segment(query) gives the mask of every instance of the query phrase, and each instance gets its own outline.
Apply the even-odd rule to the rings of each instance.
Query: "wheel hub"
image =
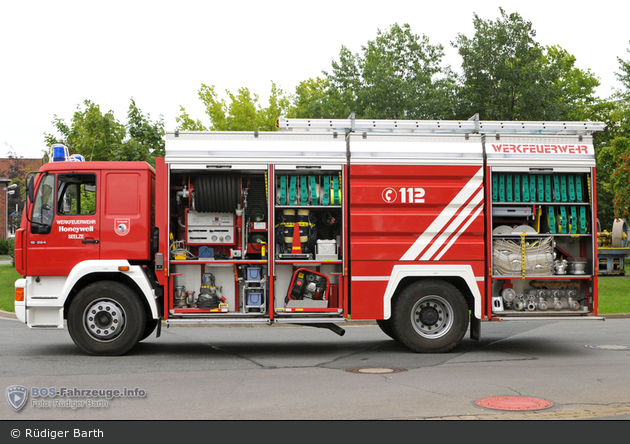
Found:
[[[97,300],[86,309],[84,318],[86,330],[96,339],[106,341],[111,340],[118,336],[123,331],[125,320],[124,312],[120,306],[113,301],[109,300]]]
[[[451,328],[453,324],[453,310],[449,303],[443,298],[437,295],[430,295],[424,297],[417,301],[412,312],[412,324],[417,333],[426,338],[431,339],[436,339],[445,335]]]
[[[439,312],[433,307],[429,306],[421,309],[419,316],[419,320],[422,324],[430,326],[435,325],[439,318]]]

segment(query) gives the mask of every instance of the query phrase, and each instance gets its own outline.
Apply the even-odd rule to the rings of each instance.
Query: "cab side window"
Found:
[[[96,213],[96,175],[92,174],[64,174],[58,176],[58,185],[57,214],[62,215],[92,215]]]

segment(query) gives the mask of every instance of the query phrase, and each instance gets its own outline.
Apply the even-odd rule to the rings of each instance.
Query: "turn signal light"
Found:
[[[15,291],[15,301],[24,301],[24,288],[16,288]]]
[[[120,271],[129,271],[130,267],[128,266],[119,266],[118,269]]]

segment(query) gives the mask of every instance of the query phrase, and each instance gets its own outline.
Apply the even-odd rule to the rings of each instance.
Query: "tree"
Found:
[[[617,137],[608,145],[603,147],[598,154],[598,164],[605,166],[600,169],[608,169],[607,181],[600,182],[600,188],[610,196],[614,196],[612,200],[614,208],[614,218],[630,218],[630,138],[624,137]],[[607,218],[601,221],[604,227],[612,226],[612,218]]]
[[[21,219],[21,214],[25,200],[25,178],[27,173],[33,171],[37,171],[41,164],[41,160],[35,159],[26,159],[22,156],[18,155],[14,148],[7,144],[10,148],[7,154],[7,161],[2,163],[2,168],[0,168],[0,176],[12,180],[7,186],[18,185],[14,190],[6,192],[6,208],[7,212],[8,232],[13,232],[19,227]]]
[[[462,58],[462,74],[460,80],[462,85],[460,114],[467,115],[478,113],[484,120],[549,120],[580,119],[588,113],[588,107],[596,102],[595,89],[600,82],[589,70],[583,71],[574,66],[576,59],[565,50],[557,46],[544,47],[535,40],[536,33],[530,21],[525,20],[517,13],[508,14],[500,7],[500,17],[496,21],[482,20],[476,13],[473,20],[475,35],[471,38],[459,33],[453,44]]]
[[[198,92],[198,96],[204,105],[206,114],[210,120],[210,125],[206,126],[198,119],[192,119],[183,106],[180,106],[180,116],[175,118],[178,124],[177,130],[186,131],[275,131],[278,117],[288,112],[291,105],[291,99],[272,81],[268,107],[261,107],[259,103],[259,96],[250,92],[248,88],[242,87],[235,94],[226,89],[226,93],[230,101],[229,104],[216,93],[214,85],[202,84]]]
[[[328,78],[317,77],[314,79],[310,78],[299,83],[296,89],[292,106],[287,114],[287,117],[298,118],[329,118],[335,115],[336,102],[333,102],[331,97],[328,93],[330,86],[330,82]]]
[[[72,118],[71,124],[67,125],[64,120],[55,115],[53,121],[57,131],[62,137],[58,138],[51,134],[44,134],[47,146],[59,143],[66,145],[69,149],[71,154],[79,154],[84,156],[86,160],[110,160],[113,153],[120,153],[126,134],[125,126],[116,120],[112,111],[103,114],[98,105],[88,100],[84,100],[83,107],[79,104]]]
[[[543,91],[547,91],[548,97],[544,106],[544,112],[540,114],[543,118],[537,120],[571,120],[575,121],[588,120],[593,112],[593,107],[599,104],[599,100],[595,95],[595,90],[601,83],[590,70],[584,71],[576,67],[576,57],[570,54],[560,46],[548,46],[542,60],[543,71],[547,82],[546,88],[539,88]],[[544,117],[546,115],[551,117]]]
[[[443,45],[432,45],[427,37],[414,34],[408,24],[401,25],[395,24],[385,31],[378,30],[376,38],[362,47],[362,54],[353,54],[347,47],[342,46],[338,60],[333,60],[331,73],[325,72],[326,100],[322,100],[320,108],[334,114],[328,117],[346,118],[353,110],[357,118],[406,119],[441,119],[453,117],[456,94],[456,77],[449,67],[440,66],[444,55]]]
[[[269,100],[268,99],[269,104],[267,107],[258,109],[256,117],[257,128],[261,131],[273,131],[277,130],[276,123],[279,117],[288,113],[292,105],[292,101],[290,97],[284,94],[283,90],[279,88],[276,84],[272,82],[271,90]]]
[[[149,114],[145,116],[137,106],[134,99],[132,97],[127,116],[128,120],[127,126],[127,130],[129,138],[124,144],[122,152],[118,153],[119,158],[127,160],[145,160],[154,165],[154,157],[163,157],[165,153],[165,142],[164,138],[165,134],[164,125],[162,116],[155,122],[151,122]]]
[[[603,228],[611,229],[614,219],[620,217],[628,217],[628,203],[630,199],[630,184],[627,179],[629,163],[628,159],[630,134],[630,108],[628,104],[630,97],[630,62],[618,58],[620,72],[615,73],[622,86],[616,90],[611,99],[592,106],[593,120],[606,121],[608,132],[598,134],[596,138],[597,166],[597,173],[598,217]]]
[[[154,164],[155,157],[164,154],[164,124],[161,116],[156,122],[152,122],[149,115],[145,116],[132,98],[127,116],[129,122],[125,125],[116,119],[112,111],[103,114],[98,105],[88,100],[84,101],[82,105],[78,105],[69,125],[62,119],[55,115],[52,122],[59,135],[45,134],[45,139],[47,146],[60,143],[68,147],[70,154],[80,154],[87,160],[145,161]]]
[[[615,74],[618,80],[621,82],[624,89],[617,90],[617,97],[624,97],[627,99],[630,95],[630,61],[626,61],[617,56],[620,67],[621,72],[616,72]],[[630,49],[626,49],[627,52],[630,53]]]
[[[179,124],[177,129],[187,131],[207,131],[207,129],[199,119],[194,119],[190,117],[190,116],[183,106],[180,105],[180,116],[176,117],[176,120]]]

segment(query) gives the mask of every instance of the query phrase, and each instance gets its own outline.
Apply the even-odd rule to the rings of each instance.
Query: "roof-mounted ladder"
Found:
[[[587,135],[606,130],[606,125],[602,122],[554,121],[478,121],[475,116],[469,120],[374,120],[349,118],[345,119],[289,119],[281,116],[277,122],[278,129],[282,131],[323,131],[356,132],[438,133],[476,133],[483,134],[514,133],[553,134],[564,134]]]

